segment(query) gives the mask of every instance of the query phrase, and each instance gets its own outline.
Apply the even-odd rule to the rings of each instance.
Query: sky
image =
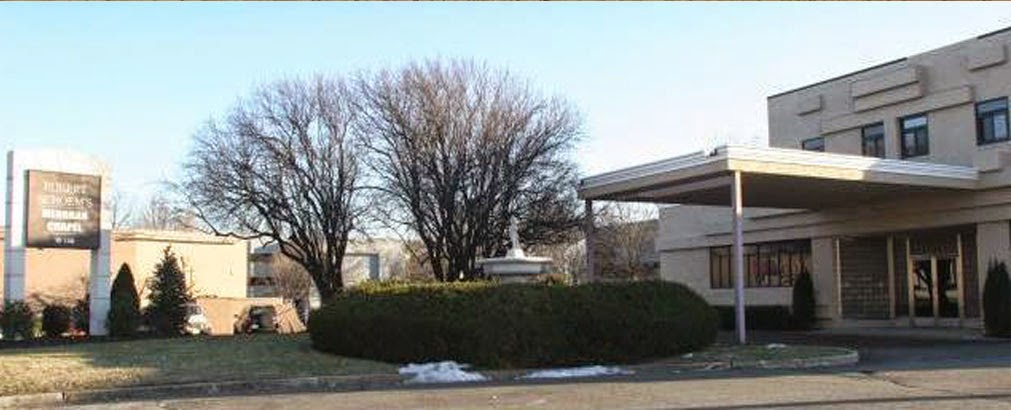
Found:
[[[585,134],[575,155],[584,176],[690,152],[721,143],[763,143],[767,140],[766,96],[966,39],[1011,25],[1011,3],[456,3],[438,3],[0,3],[0,149],[39,148],[74,149],[99,156],[112,164],[114,187],[137,207],[164,182],[178,178],[194,132],[257,86],[277,79],[318,73],[339,75],[392,67],[427,58],[469,58],[511,71],[547,94],[564,97],[581,111]]]

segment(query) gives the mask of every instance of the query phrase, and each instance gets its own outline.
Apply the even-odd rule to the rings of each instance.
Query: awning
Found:
[[[815,209],[861,203],[882,198],[925,192],[968,190],[975,189],[979,182],[978,169],[970,167],[817,152],[790,149],[726,146],[707,152],[700,152],[593,176],[582,180],[578,192],[581,199],[729,206],[734,171],[741,173],[744,206],[797,209]]]
[[[638,166],[590,177],[581,181],[578,194],[586,203],[585,223],[587,265],[587,278],[594,279],[596,246],[594,222],[593,200],[603,200],[707,205],[721,205],[729,207],[728,218],[733,222],[732,265],[734,274],[735,322],[739,343],[746,343],[743,237],[743,207],[760,207],[794,209],[815,209],[859,204],[882,198],[929,192],[972,190],[979,186],[979,173],[977,168],[786,149],[729,146]]]

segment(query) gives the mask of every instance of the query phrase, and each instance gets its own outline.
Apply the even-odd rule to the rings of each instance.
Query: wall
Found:
[[[136,285],[142,296],[142,302],[146,302],[146,283],[152,276],[156,266],[163,257],[164,249],[169,246],[179,259],[187,281],[194,296],[236,297],[246,297],[247,258],[248,247],[245,241],[233,240],[216,240],[219,238],[204,238],[198,241],[193,238],[162,238],[146,235],[120,239],[114,246],[112,270],[117,271],[122,263],[128,263],[134,275]]]
[[[192,285],[195,294],[204,296],[245,297],[246,289],[246,273],[248,247],[246,241],[222,238],[196,233],[124,230],[114,232],[111,253],[111,268],[113,280],[123,262],[130,265],[138,290],[142,296],[142,303],[146,303],[145,283],[162,257],[162,250],[169,245],[184,262],[188,283]],[[84,297],[86,290],[86,279],[90,271],[90,252],[85,250],[29,249],[26,256],[29,274],[26,278],[26,292],[29,300],[36,299],[46,303],[60,303],[69,304]],[[4,266],[0,256],[0,270]]]
[[[378,257],[379,267],[379,280],[386,280],[403,277],[406,271],[407,252],[402,241],[391,239],[362,240],[350,241],[344,258],[342,262],[342,280],[344,285],[351,286],[369,280],[369,258]],[[278,256],[283,257],[279,252],[276,244],[269,244],[256,250],[252,259],[253,265],[250,274],[256,277],[271,277],[273,258]],[[250,285],[248,291],[250,296],[273,296],[277,293],[272,286],[265,285],[255,286]],[[311,299],[318,299],[318,293],[313,289]]]
[[[841,277],[842,317],[848,319],[890,319],[890,299],[888,283],[888,262],[887,239],[880,237],[864,237],[862,238],[850,238],[840,242]]]
[[[734,305],[734,289],[711,289],[710,283],[709,248],[704,248],[686,250],[668,251],[660,253],[661,263],[661,279],[681,283],[691,288],[713,305],[721,305],[730,306]],[[792,296],[792,288],[745,288],[745,295],[746,306],[775,305],[790,305]]]

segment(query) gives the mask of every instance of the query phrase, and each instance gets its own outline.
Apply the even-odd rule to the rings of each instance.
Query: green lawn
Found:
[[[99,343],[86,343],[55,347],[0,349],[0,395],[5,395],[145,385],[207,381],[249,380],[308,376],[395,373],[396,366],[371,361],[343,358],[311,350],[308,334],[292,335],[270,335],[160,339]]]

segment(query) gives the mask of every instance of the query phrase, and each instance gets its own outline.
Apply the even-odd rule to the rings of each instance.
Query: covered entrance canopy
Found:
[[[976,189],[979,183],[978,169],[969,167],[787,149],[726,146],[707,152],[700,152],[589,177],[580,181],[578,196],[586,201],[587,268],[590,275],[594,273],[593,260],[594,233],[592,217],[592,200],[704,205],[727,205],[731,210],[727,216],[733,218],[734,232],[733,261],[738,338],[744,344],[743,255],[743,206],[791,209],[818,209],[848,206],[882,199],[920,193],[971,190]]]

